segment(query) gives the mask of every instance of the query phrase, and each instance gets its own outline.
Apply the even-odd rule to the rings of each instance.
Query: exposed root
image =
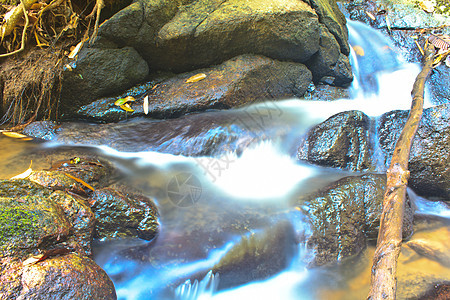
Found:
[[[0,124],[7,124],[17,131],[36,119],[57,119],[58,100],[61,87],[61,80],[63,68],[61,61],[62,57],[62,50],[52,52],[41,50],[28,53],[17,65],[16,61],[9,61],[3,66],[0,74],[2,85],[2,102],[0,108],[1,117]]]

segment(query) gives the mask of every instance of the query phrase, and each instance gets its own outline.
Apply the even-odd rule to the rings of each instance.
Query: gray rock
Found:
[[[150,199],[140,194],[134,192],[130,192],[124,188],[117,187],[110,187],[95,190],[91,197],[92,209],[95,215],[97,223],[96,226],[96,237],[100,239],[104,239],[108,240],[126,237],[138,237],[142,239],[149,240],[155,237],[159,229],[157,206]]]
[[[276,61],[263,56],[249,55],[241,55],[214,67],[177,75],[162,81],[137,98],[136,102],[130,103],[135,112],[126,112],[114,104],[116,98],[102,99],[80,108],[77,113],[80,117],[101,121],[116,121],[138,116],[158,118],[171,118],[193,112],[219,108],[231,108],[259,101],[303,96],[312,78],[310,71],[304,65],[297,63]],[[199,73],[205,74],[206,78],[197,82],[187,83],[187,79]],[[143,107],[144,95],[148,97],[148,115],[144,114]]]
[[[409,185],[418,195],[437,197],[447,201],[450,197],[450,122],[450,104],[446,104],[426,109],[425,109],[417,132],[413,142],[409,159],[409,166],[410,174]],[[390,162],[395,144],[406,121],[408,111],[394,111],[385,114],[380,118],[378,128],[379,144],[384,156],[384,161],[387,167]]]
[[[371,166],[371,159],[370,132],[370,120],[366,115],[359,111],[349,111],[340,113],[317,125],[310,130],[299,146],[297,156],[301,160],[305,160],[319,165],[349,169],[355,171],[368,170]]]
[[[295,203],[308,217],[313,229],[313,234],[308,241],[308,246],[316,251],[312,264],[318,266],[338,262],[349,257],[360,253],[366,246],[367,240],[375,240],[377,236],[386,181],[385,175],[368,174],[354,177],[346,177],[321,190],[299,198]],[[403,224],[403,237],[407,239],[412,233],[413,210],[408,199],[405,205],[405,212]]]
[[[90,103],[96,98],[110,94],[117,93],[130,87],[139,82],[144,80],[148,74],[149,69],[147,64],[133,48],[129,47],[125,47],[120,49],[109,49],[83,48],[80,52],[76,61],[71,64],[72,70],[64,70],[60,103],[60,107],[63,116],[68,117],[72,115],[75,110],[83,105]]]

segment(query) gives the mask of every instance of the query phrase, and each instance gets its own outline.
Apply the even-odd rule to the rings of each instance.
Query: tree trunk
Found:
[[[424,87],[427,78],[432,69],[434,54],[434,47],[430,44],[426,49],[424,66],[415,81],[412,92],[413,99],[411,109],[408,118],[394,149],[390,166],[387,172],[387,176],[386,191],[384,197],[376,250],[374,255],[371,275],[371,288],[367,299],[374,300],[380,300],[385,299],[392,300],[396,298],[396,279],[397,259],[400,252],[402,240],[402,227],[407,184],[409,176],[408,165],[409,156],[414,136],[416,132],[422,116],[423,108]]]

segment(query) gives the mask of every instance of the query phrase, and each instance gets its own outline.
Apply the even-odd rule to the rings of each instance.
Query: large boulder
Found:
[[[107,275],[87,256],[91,255],[91,247],[94,225],[94,215],[85,201],[59,190],[53,191],[36,183],[24,179],[0,181],[0,299],[90,299],[94,298],[111,299],[116,299],[114,287]]]
[[[431,197],[437,197],[446,200],[450,199],[450,121],[450,104],[445,104],[434,107],[425,109],[417,132],[413,142],[409,158],[409,167],[410,173],[409,186],[415,190],[419,195]],[[384,160],[386,167],[389,165],[396,142],[406,121],[408,115],[408,111],[395,111],[384,114],[380,119],[378,128],[379,145],[384,156]]]
[[[319,165],[333,167],[348,169],[355,171],[367,170],[371,167],[370,130],[370,119],[363,113],[359,111],[349,111],[340,113],[313,127],[307,134],[300,144],[297,155],[300,160],[305,160]]]
[[[57,299],[63,299],[67,300],[76,299],[99,299],[112,300],[117,299],[114,286],[112,282],[107,275],[94,261],[87,257],[72,253],[67,255],[50,257],[39,262],[35,263],[28,263],[20,260],[0,259],[0,298],[5,300],[22,299],[40,299],[44,300]]]
[[[386,179],[385,175],[369,174],[360,176],[346,177],[318,191],[308,195],[302,196],[294,203],[306,214],[313,229],[313,233],[308,241],[308,245],[315,253],[313,265],[317,266],[339,262],[351,256],[359,254],[367,245],[367,240],[375,240],[378,233],[383,197],[385,191]],[[403,238],[409,237],[412,233],[413,210],[409,198],[405,204],[405,211],[403,223]]]
[[[119,49],[115,48],[102,49],[84,48],[81,50],[76,61],[70,64],[70,68],[66,68],[63,75],[60,104],[60,108],[64,116],[69,117],[75,109],[89,103],[99,97],[108,94],[118,93],[144,80],[148,74],[149,69],[147,64],[133,48],[129,47],[124,47]]]
[[[80,117],[102,121],[114,122],[137,116],[145,116],[143,109],[143,102],[144,96],[148,96],[148,116],[155,118],[171,118],[192,112],[218,108],[230,108],[262,100],[281,99],[303,96],[312,78],[311,73],[303,64],[288,62],[282,62],[270,59],[266,57],[253,55],[241,55],[214,67],[181,74],[167,79],[160,82],[138,98],[135,102],[130,103],[135,112],[127,112],[113,104],[117,98],[102,99],[80,108],[77,113]],[[189,78],[198,74],[204,74],[205,79],[195,82],[186,82]]]
[[[128,6],[103,23],[99,30],[98,37],[93,45],[87,46],[81,50],[76,61],[70,64],[72,71],[66,70],[63,82],[62,99],[62,107],[66,116],[70,116],[74,106],[79,107],[90,102],[99,97],[116,93],[143,79],[149,71],[153,74],[157,71],[185,72],[221,63],[236,56],[247,54],[263,55],[272,59],[302,63],[308,63],[318,82],[323,77],[331,77],[332,84],[341,85],[348,84],[352,79],[348,58],[349,50],[347,39],[346,21],[333,0],[308,1],[294,0],[283,1],[277,0],[254,0],[250,1],[238,0],[139,0]],[[275,71],[275,75],[282,81],[285,74]]]

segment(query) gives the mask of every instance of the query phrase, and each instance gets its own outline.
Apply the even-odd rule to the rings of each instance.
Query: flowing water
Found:
[[[218,151],[215,156],[191,157],[148,151],[129,152],[113,145],[93,142],[89,145],[63,145],[61,140],[43,143],[16,140],[0,136],[0,178],[8,178],[25,170],[33,158],[33,169],[48,168],[51,163],[41,154],[46,152],[77,153],[94,153],[111,161],[127,175],[122,182],[138,188],[156,201],[160,212],[161,232],[155,240],[148,242],[135,239],[112,242],[97,241],[95,249],[95,260],[113,280],[119,299],[364,299],[368,290],[372,247],[348,263],[336,267],[308,269],[307,265],[313,255],[304,246],[311,231],[301,212],[290,209],[289,203],[298,196],[313,191],[351,173],[318,167],[298,162],[293,155],[298,138],[305,134],[310,127],[341,111],[360,110],[373,118],[393,109],[410,109],[410,89],[419,70],[419,65],[404,63],[388,40],[377,32],[362,24],[349,21],[350,44],[359,51],[352,51],[352,62],[355,78],[351,91],[352,99],[329,102],[295,99],[257,104],[249,107],[223,112],[209,112],[201,115],[211,118],[239,116],[234,122],[241,126],[244,121],[254,127],[264,127],[265,139],[260,139],[255,133],[255,140],[243,148]],[[264,261],[257,262],[267,268],[265,275],[257,274],[258,280],[247,282],[253,275],[251,266],[246,268],[247,259],[238,262],[239,267],[224,274],[215,273],[211,270],[223,261],[236,245],[253,235],[276,234],[281,222],[287,222],[293,226],[293,235],[286,234],[287,240],[294,239],[296,244],[277,248],[278,240],[267,246],[276,248]],[[443,223],[437,228],[447,230],[450,211],[446,205],[416,197],[416,205],[420,214],[433,215]],[[406,266],[403,270],[413,270],[427,264],[431,274],[448,274],[449,269],[420,259],[412,263],[408,260],[412,254],[401,253]],[[282,270],[270,264],[275,255],[283,258],[285,262]],[[273,128],[284,128],[283,134]],[[378,170],[383,171],[384,166],[380,165]]]

